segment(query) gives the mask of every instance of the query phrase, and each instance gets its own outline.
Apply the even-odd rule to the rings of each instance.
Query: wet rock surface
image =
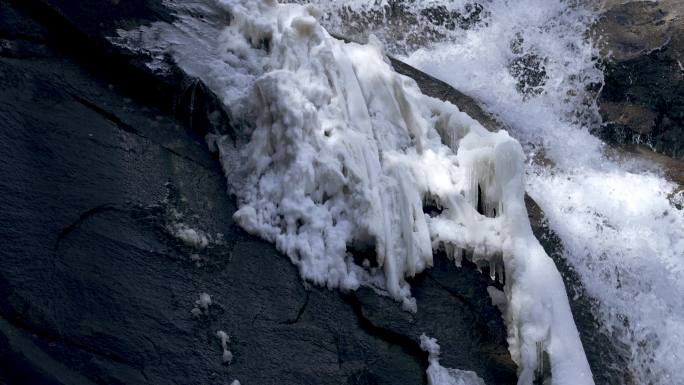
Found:
[[[641,1],[608,1],[604,12],[594,30],[594,34],[598,39],[605,65],[605,83],[599,101],[605,125],[597,132],[609,142],[621,144],[631,143],[645,144],[657,151],[679,159],[684,158],[684,0],[666,0],[657,2]]]
[[[235,378],[246,384],[424,384],[427,355],[418,346],[422,331],[441,340],[444,366],[476,371],[488,384],[515,384],[515,367],[508,356],[503,321],[485,292],[490,281],[471,267],[457,268],[438,255],[435,267],[412,283],[420,311],[415,316],[402,311],[399,304],[370,292],[342,293],[303,284],[295,267],[271,245],[244,233],[230,218],[236,207],[228,195],[222,170],[204,142],[203,133],[215,130],[230,133],[233,129],[224,115],[216,116],[217,103],[204,87],[179,73],[156,75],[144,68],[145,58],[117,50],[103,39],[117,28],[172,18],[158,2],[91,1],[86,3],[58,0],[1,2],[0,6],[0,143],[2,154],[0,251],[0,384],[230,384]],[[231,337],[227,345],[234,359],[224,364],[219,329]],[[200,292],[210,294],[211,304],[199,309]]]

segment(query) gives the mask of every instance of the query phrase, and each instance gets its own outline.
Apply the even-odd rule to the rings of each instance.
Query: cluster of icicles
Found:
[[[236,137],[215,135],[209,138],[210,146],[219,151],[231,191],[237,197],[239,208],[233,217],[247,231],[272,242],[297,265],[303,278],[321,285],[350,291],[365,285],[400,302],[407,311],[419,311],[406,279],[424,271],[433,264],[433,250],[441,249],[458,264],[464,254],[479,266],[489,265],[492,276],[504,281],[504,312],[511,355],[520,368],[519,384],[531,385],[547,354],[554,385],[594,384],[576,329],[561,277],[531,231],[524,202],[524,156],[520,145],[504,131],[490,132],[453,105],[423,95],[413,80],[395,73],[377,41],[367,44],[346,43],[331,37],[318,21],[320,14],[315,7],[264,0],[206,0],[174,6],[180,15],[174,26],[156,25],[137,33],[166,42],[181,68],[201,78],[224,102],[229,113],[244,124],[244,131]],[[371,251],[374,261],[355,262],[355,250]],[[200,9],[205,17],[198,20],[183,11]],[[223,17],[206,17],[212,12]],[[423,210],[432,205],[438,210]]]

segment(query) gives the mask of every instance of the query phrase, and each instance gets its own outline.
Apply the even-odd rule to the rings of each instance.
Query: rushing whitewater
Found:
[[[638,384],[684,384],[681,362],[684,355],[684,218],[682,188],[667,180],[660,171],[644,163],[607,156],[602,142],[590,134],[590,128],[600,123],[594,98],[602,82],[602,74],[597,61],[598,53],[586,33],[598,13],[588,5],[600,6],[602,1],[548,0],[433,0],[417,2],[389,1],[341,1],[313,0],[326,11],[325,24],[332,31],[362,41],[371,33],[385,43],[391,52],[482,102],[484,107],[503,122],[523,145],[528,157],[526,189],[544,210],[550,226],[561,238],[568,261],[579,275],[588,294],[597,301],[595,311],[610,335],[627,348],[632,364],[629,370]]]
[[[345,43],[334,38],[318,23],[321,15],[316,7],[263,1],[222,0],[217,2],[196,1],[174,6],[179,16],[174,25],[158,23],[137,31],[121,31],[116,43],[147,51],[162,59],[168,52],[187,73],[201,79],[222,98],[229,113],[245,127],[238,137],[210,135],[207,143],[219,152],[231,190],[240,205],[233,218],[247,231],[271,241],[297,265],[303,278],[328,287],[352,290],[364,285],[401,302],[406,311],[419,311],[406,280],[432,266],[433,250],[442,248],[458,264],[464,256],[481,265],[489,265],[493,277],[505,281],[504,316],[507,324],[511,356],[519,366],[519,384],[530,385],[545,365],[550,365],[553,385],[594,384],[572,316],[560,274],[532,233],[524,203],[524,154],[521,146],[504,131],[491,133],[453,105],[422,95],[414,81],[394,72],[376,39],[367,44]],[[426,201],[441,207],[439,214],[422,210]],[[354,258],[357,252],[373,256],[357,263]],[[149,64],[152,68],[164,71],[162,60]],[[476,211],[481,198],[484,213]]]

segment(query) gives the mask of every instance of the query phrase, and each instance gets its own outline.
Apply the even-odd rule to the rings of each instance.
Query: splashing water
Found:
[[[663,384],[684,383],[684,373],[680,369],[684,351],[684,216],[677,184],[668,181],[661,172],[641,163],[606,156],[604,145],[589,132],[600,123],[594,99],[602,81],[602,74],[596,62],[597,53],[587,35],[588,26],[596,19],[597,13],[587,5],[576,1],[548,0],[471,0],[406,2],[386,0],[371,2],[314,0],[326,13],[326,24],[331,31],[363,42],[371,33],[383,41],[390,52],[480,101],[489,112],[498,117],[523,144],[528,155],[527,190],[545,212],[550,226],[561,238],[569,262],[579,274],[588,294],[597,301],[596,312],[609,333],[629,349],[635,381],[641,384]]]

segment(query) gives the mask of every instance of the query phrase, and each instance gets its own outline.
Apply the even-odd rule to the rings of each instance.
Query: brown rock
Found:
[[[644,135],[651,133],[655,125],[657,114],[649,109],[639,105],[625,102],[618,103],[610,102],[606,102],[601,105],[604,115],[604,120],[608,123],[629,127],[634,131]]]
[[[605,124],[595,132],[610,143],[621,145],[635,143],[643,143],[655,150],[675,158],[684,158],[684,0],[665,0],[656,2],[607,0],[602,5],[603,13],[591,32],[598,43],[604,66],[605,82],[599,98],[599,105]]]

